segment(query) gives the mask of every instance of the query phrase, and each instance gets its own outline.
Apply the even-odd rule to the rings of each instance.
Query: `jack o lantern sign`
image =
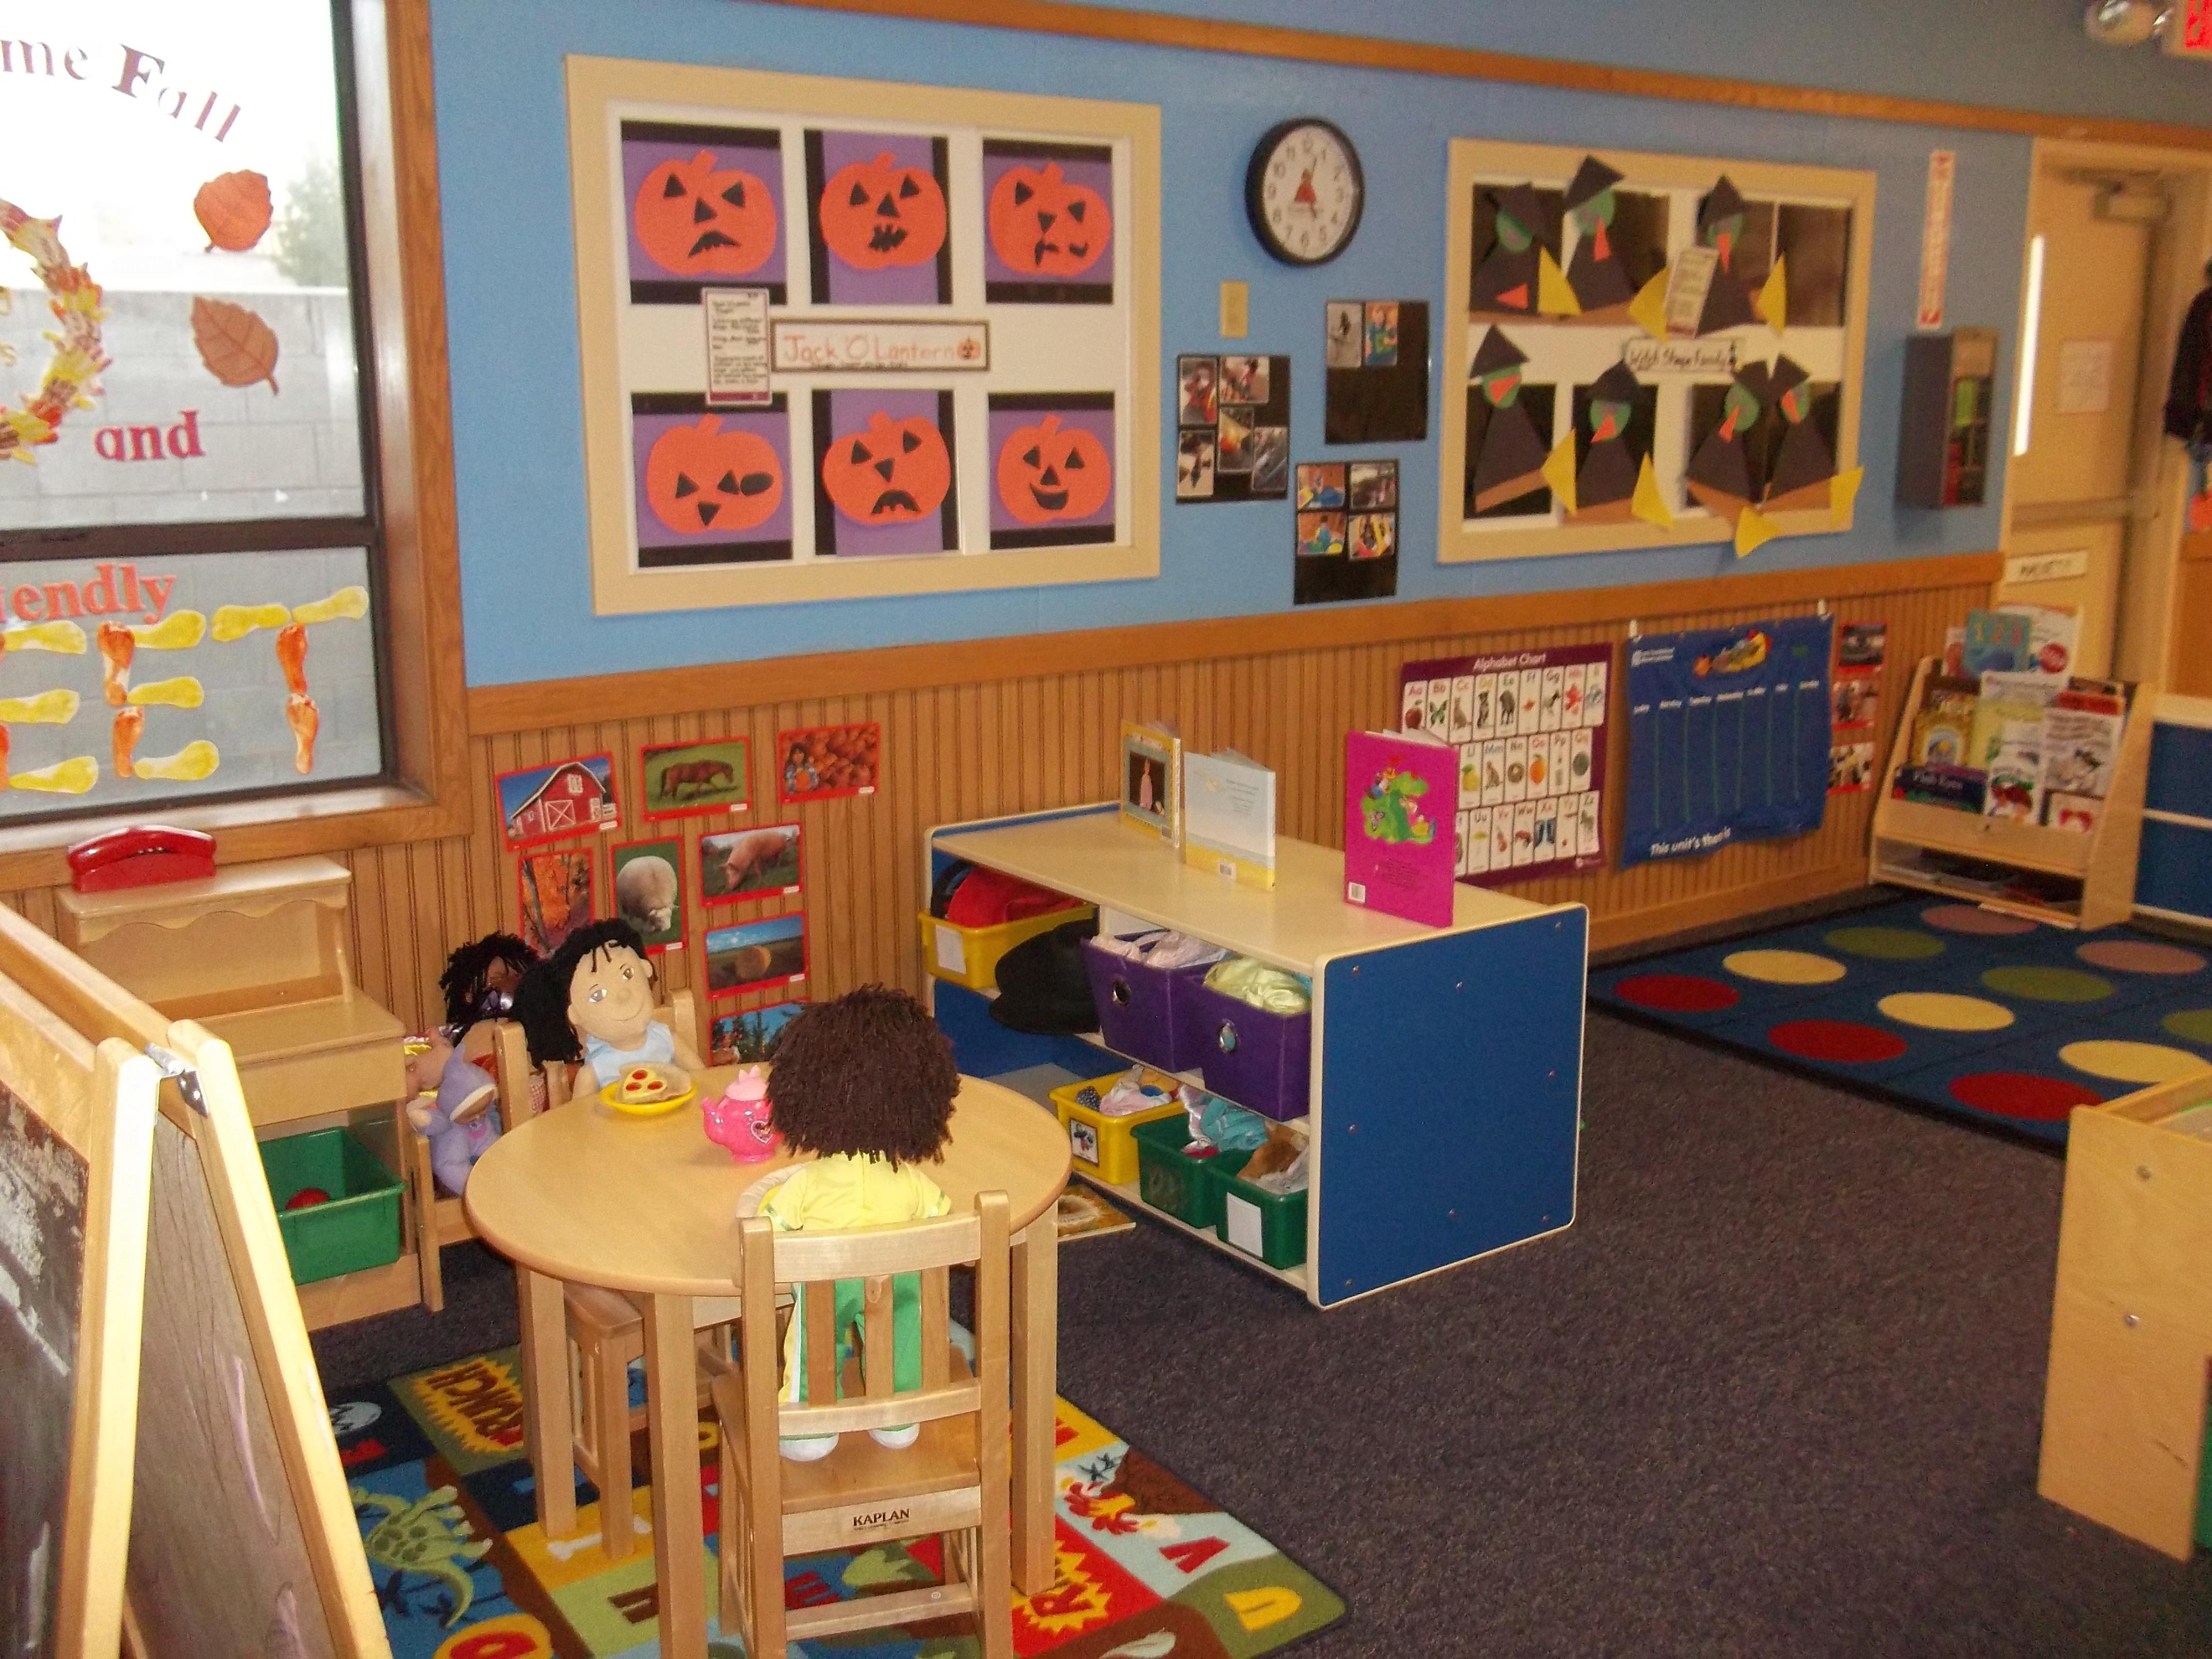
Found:
[[[663,525],[683,534],[740,532],[757,527],[775,514],[784,496],[784,469],[775,446],[757,433],[742,428],[722,429],[721,417],[707,414],[694,425],[672,427],[656,438],[648,454],[646,474],[646,503]]]
[[[721,166],[715,151],[703,148],[689,158],[672,157],[651,168],[640,185],[633,201],[633,224],[639,244],[665,270],[684,277],[743,276],[759,270],[777,250],[778,222],[775,200],[763,179],[740,167]]]
[[[836,257],[859,271],[921,265],[936,259],[947,232],[947,208],[942,185],[928,170],[902,165],[891,152],[884,149],[868,161],[851,162],[830,177],[817,205],[822,240]]]
[[[996,484],[1000,502],[1013,517],[1029,526],[1081,520],[1097,514],[1108,501],[1113,485],[1112,462],[1106,447],[1096,434],[1079,426],[1061,426],[1060,416],[1048,413],[1037,423],[1016,428],[1000,449],[996,466]]]
[[[842,516],[863,526],[903,525],[925,519],[938,512],[951,488],[953,468],[946,442],[938,426],[923,415],[896,418],[883,409],[873,410],[865,430],[833,435],[823,455],[821,476],[823,490]]]
[[[1081,276],[1096,264],[1108,246],[1112,230],[1111,210],[1099,190],[1065,176],[1060,163],[1050,161],[1041,167],[1021,161],[1002,172],[991,191],[987,209],[987,229],[997,258],[1019,277],[1060,280]]]

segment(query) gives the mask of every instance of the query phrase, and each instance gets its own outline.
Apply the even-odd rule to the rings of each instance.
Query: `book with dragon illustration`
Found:
[[[1460,757],[1456,746],[1421,732],[1353,732],[1346,737],[1345,900],[1431,926],[1449,926],[1453,920]]]

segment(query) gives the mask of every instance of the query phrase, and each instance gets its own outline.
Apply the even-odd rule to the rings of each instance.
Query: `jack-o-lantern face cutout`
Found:
[[[1049,163],[1041,171],[1023,165],[1009,168],[994,186],[988,207],[988,228],[994,248],[1001,262],[1018,273],[1048,277],[1073,277],[1090,270],[1104,250],[1112,228],[1109,204],[1095,189],[1065,179],[1057,163]]]
[[[1094,434],[1079,428],[1062,428],[1058,416],[1048,414],[1038,424],[1016,428],[999,451],[995,481],[1001,502],[1015,518],[1029,525],[1087,518],[1103,507],[1112,489],[1112,466],[1106,447]]]
[[[647,504],[657,518],[670,529],[687,534],[748,530],[765,522],[781,505],[784,489],[783,467],[773,446],[763,437],[745,429],[720,430],[720,416],[708,415],[692,426],[671,428],[655,441],[647,458],[646,488]]]
[[[817,205],[822,240],[840,260],[858,270],[919,265],[934,259],[944,242],[947,228],[947,206],[939,181],[930,173],[899,165],[891,153],[884,151],[870,161],[848,164],[830,178]]]
[[[943,435],[931,422],[919,416],[896,420],[880,409],[873,412],[866,432],[835,436],[825,452],[822,465],[823,487],[842,515],[862,526],[899,525],[921,520],[938,511],[951,486],[951,462]]]
[[[652,168],[642,182],[633,204],[635,234],[647,253],[664,268],[682,276],[742,275],[758,270],[776,250],[778,217],[767,186],[757,176],[738,168],[719,168],[714,151],[702,149],[688,161],[671,159]]]

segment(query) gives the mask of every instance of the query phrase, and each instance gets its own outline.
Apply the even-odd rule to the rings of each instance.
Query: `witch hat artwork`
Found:
[[[1756,315],[1749,289],[1738,271],[1742,241],[1748,219],[1748,206],[1729,179],[1723,174],[1700,205],[1697,232],[1700,245],[1715,249],[1718,257],[1696,331],[1700,337],[1753,320]]]
[[[1541,198],[1533,185],[1524,184],[1486,191],[1493,207],[1492,243],[1473,276],[1470,307],[1477,313],[1503,313],[1532,316],[1538,313],[1540,259],[1547,252],[1540,240],[1546,218]]]
[[[1608,368],[1591,386],[1585,417],[1590,440],[1575,479],[1573,522],[1623,522],[1630,518],[1638,479],[1638,461],[1626,440],[1635,415],[1635,400],[1642,386],[1625,365],[1617,363]]]
[[[1824,434],[1810,418],[1814,398],[1808,372],[1785,355],[1777,358],[1770,380],[1769,401],[1784,423],[1767,480],[1764,509],[1768,512],[1828,508],[1831,505],[1831,483],[1838,470]]]
[[[1624,175],[1592,155],[1586,155],[1567,189],[1564,204],[1580,236],[1566,271],[1567,281],[1583,314],[1628,304],[1637,290],[1612,239],[1612,228],[1619,205],[1614,189]]]
[[[1544,488],[1542,472],[1549,450],[1519,400],[1527,356],[1495,325],[1487,331],[1470,368],[1479,395],[1470,395],[1468,448],[1474,459],[1466,484],[1466,509],[1472,517]]]

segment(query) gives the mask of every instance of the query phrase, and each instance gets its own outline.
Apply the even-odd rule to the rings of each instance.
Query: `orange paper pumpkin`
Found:
[[[947,225],[946,203],[938,179],[927,171],[900,166],[888,150],[870,161],[848,164],[830,178],[820,198],[818,214],[823,242],[845,264],[860,271],[924,264],[934,259],[944,243]]]
[[[193,198],[194,212],[209,239],[210,249],[240,252],[252,249],[268,228],[271,219],[271,198],[267,178],[257,171],[243,170],[220,174],[202,185]]]
[[[651,257],[665,269],[683,276],[744,275],[759,269],[776,250],[777,224],[775,206],[765,184],[754,174],[737,168],[718,168],[714,152],[702,149],[688,161],[669,160],[651,169],[641,184],[634,202],[634,223],[638,240]]]
[[[720,430],[720,417],[708,414],[694,426],[672,428],[655,441],[647,458],[646,483],[647,504],[664,525],[682,533],[742,531],[767,521],[780,505],[784,489],[783,469],[775,449],[763,437],[745,429]]]
[[[951,462],[943,435],[928,419],[918,416],[896,421],[879,409],[872,414],[866,433],[835,436],[823,456],[823,488],[842,515],[863,526],[893,525],[915,521],[937,512],[951,486]]]
[[[988,227],[993,246],[1000,260],[1019,274],[1045,277],[1072,277],[1090,270],[1103,252],[1111,232],[1111,209],[1097,190],[1065,179],[1058,163],[1048,163],[1041,171],[1024,165],[1008,169],[994,186],[988,207]]]
[[[1095,434],[1080,428],[1061,428],[1058,415],[1047,414],[1039,424],[1016,428],[999,452],[995,478],[1000,501],[1017,520],[1031,524],[1087,518],[1103,507],[1112,489],[1112,462],[1105,447]]]

